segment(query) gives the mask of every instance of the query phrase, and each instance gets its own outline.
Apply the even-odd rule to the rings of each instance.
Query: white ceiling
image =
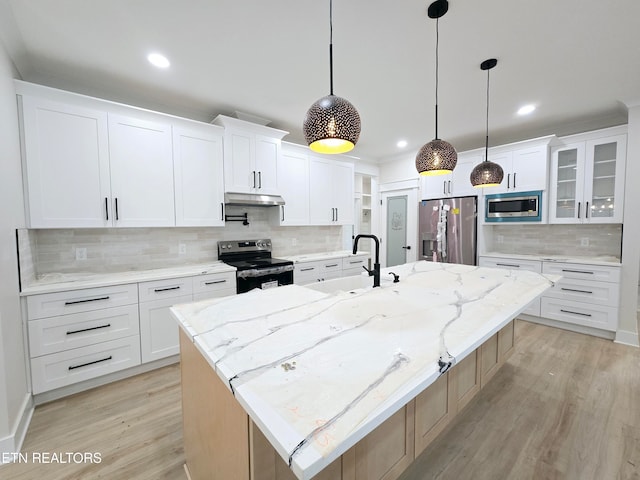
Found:
[[[301,125],[307,109],[315,100],[329,93],[328,53],[329,33],[329,0],[2,0],[2,36],[22,79],[206,121],[220,113],[231,114],[236,110],[271,119],[271,126],[292,132],[284,139],[303,143]],[[449,11],[440,21],[439,135],[460,150],[484,146],[486,74],[478,67],[483,60],[496,56],[499,65],[491,71],[490,144],[494,145],[553,133],[565,134],[627,122],[624,102],[640,100],[640,0],[449,0]],[[411,155],[434,136],[435,21],[425,15],[429,1],[333,0],[334,93],[351,101],[361,113],[362,133],[353,155],[375,161],[399,154],[396,142],[403,137],[409,144],[404,151]],[[157,70],[144,59],[151,50],[163,52],[173,63],[168,70]],[[516,117],[516,109],[524,103],[537,103],[538,109],[529,117]]]

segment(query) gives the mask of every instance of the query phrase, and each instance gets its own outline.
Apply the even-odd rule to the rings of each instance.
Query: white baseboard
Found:
[[[27,393],[22,403],[19,416],[10,435],[0,439],[0,453],[15,453],[20,452],[34,411],[34,404],[33,399],[30,393]],[[0,465],[2,465],[3,457],[4,456],[0,455]]]
[[[615,338],[614,342],[617,343],[628,345],[636,347],[640,347],[640,345],[637,332],[628,331],[622,330],[618,330]]]

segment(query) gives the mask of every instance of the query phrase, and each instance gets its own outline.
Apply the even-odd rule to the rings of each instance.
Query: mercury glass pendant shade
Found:
[[[447,142],[439,139],[435,139],[424,145],[419,151],[415,159],[416,168],[420,175],[425,176],[432,176],[446,174],[450,173],[455,168],[457,161],[457,154],[453,146]]]
[[[303,131],[305,139],[311,150],[321,153],[330,154],[344,153],[353,149],[359,138],[361,127],[360,117],[355,107],[347,100],[333,94],[333,56],[332,33],[332,0],[330,0],[330,32],[329,55],[330,77],[330,94],[319,99],[308,109],[303,124]]]
[[[428,17],[436,19],[436,43],[435,58],[436,62],[435,67],[436,76],[435,87],[435,139],[425,145],[418,151],[415,161],[416,169],[421,176],[431,176],[447,174],[452,172],[457,163],[457,153],[454,147],[449,143],[438,138],[438,50],[439,38],[438,19],[444,15],[448,10],[448,0],[437,0],[428,7]]]
[[[360,117],[354,106],[347,99],[331,94],[321,98],[310,107],[303,122],[303,131],[308,145],[313,151],[331,154],[348,152],[353,149],[359,138],[361,127]]]
[[[479,164],[475,166],[470,175],[470,181],[472,185],[477,188],[494,187],[500,185],[504,176],[503,168],[498,164],[488,160],[488,148],[489,96],[489,70],[493,68],[497,65],[497,60],[492,58],[482,62],[480,67],[482,71],[487,71],[487,95],[486,118],[485,156],[485,160]]]

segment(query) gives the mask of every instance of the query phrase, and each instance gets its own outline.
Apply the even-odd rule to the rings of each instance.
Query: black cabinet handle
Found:
[[[168,287],[164,288],[154,289],[154,292],[158,293],[161,292],[175,290],[177,290],[181,288],[180,286],[174,286],[172,287]]]
[[[224,279],[223,280],[219,280],[206,282],[203,284],[208,285],[224,283],[228,280]]]
[[[517,268],[520,268],[520,265],[514,264],[496,263],[496,265],[501,266]]]
[[[590,317],[593,315],[586,313],[577,312],[561,309],[560,310],[561,312],[566,313],[583,316],[586,317]]]
[[[300,270],[301,272],[306,271],[311,271],[315,269],[315,267],[310,267],[306,268],[301,268]]]
[[[105,324],[107,325],[102,325],[94,327],[69,331],[66,332],[66,335],[71,335],[84,332],[101,329],[110,327],[112,325],[110,324]]]
[[[572,273],[587,274],[593,275],[595,273],[592,271],[585,271],[566,269],[562,269],[562,272]]]
[[[108,199],[109,198],[105,197],[105,213],[107,222],[109,220],[108,205]]]
[[[443,194],[446,194],[446,181],[443,181]]]
[[[364,260],[359,260],[357,261],[351,261],[348,263],[352,264],[355,264],[364,263]]]
[[[258,171],[258,188],[260,189],[262,188],[261,183],[261,171]]]
[[[115,201],[115,219],[118,220],[119,220],[118,200],[118,199],[116,196]]]
[[[285,219],[285,212],[284,207],[285,209],[284,205],[282,206],[281,207],[281,213],[282,215],[281,220],[284,221]]]
[[[589,218],[589,202],[586,202],[585,217],[585,218]]]
[[[224,204],[225,203],[221,202],[221,220],[224,221]]]
[[[594,293],[591,291],[581,290],[577,289],[573,289],[561,287],[561,290],[566,291],[581,293],[592,294]]]
[[[325,265],[325,268],[337,267],[339,265],[337,264],[329,264]]]
[[[510,188],[510,179],[511,175],[509,172],[508,177],[507,188]]]
[[[336,221],[339,221],[339,218],[338,213],[339,209],[337,208],[335,209],[336,213]]]
[[[448,193],[451,194],[451,183],[450,179],[447,183],[448,187]]]
[[[68,370],[72,370],[83,367],[107,361],[112,359],[112,356],[111,356],[98,360],[78,365],[68,367]]]
[[[516,172],[514,172],[513,175],[513,188],[516,188]]]
[[[64,305],[67,306],[84,303],[96,301],[108,300],[110,297],[108,296],[104,296],[106,297],[98,297],[87,299],[71,301],[67,301]]]
[[[578,202],[577,218],[580,219],[581,202]]]
[[[256,188],[256,171],[252,171],[253,179],[253,187],[251,188]]]

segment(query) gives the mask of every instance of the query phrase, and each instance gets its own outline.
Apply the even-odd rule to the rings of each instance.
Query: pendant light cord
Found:
[[[439,67],[439,59],[438,55],[439,39],[439,18],[436,18],[436,39],[435,62],[435,116],[435,139],[438,139],[438,101]]]
[[[485,161],[488,161],[488,150],[489,134],[488,136],[489,128],[489,87],[490,69],[487,69],[487,86],[486,99],[487,97],[486,106],[486,128],[485,151]]]
[[[333,95],[333,51],[332,36],[333,32],[332,19],[332,0],[330,0],[330,6],[329,10],[330,16],[330,43],[329,47],[330,65],[330,95]]]

